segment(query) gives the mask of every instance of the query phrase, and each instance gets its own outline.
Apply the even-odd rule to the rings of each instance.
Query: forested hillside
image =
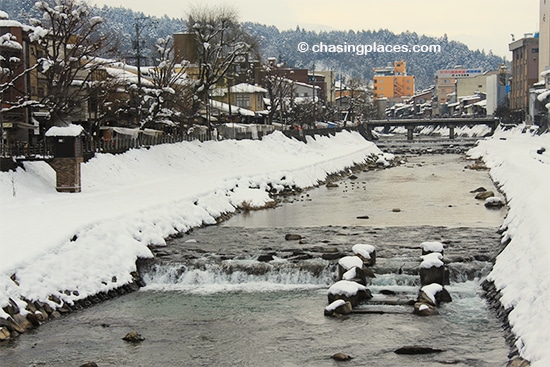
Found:
[[[358,77],[368,80],[372,79],[373,67],[381,67],[400,59],[406,60],[408,74],[415,75],[417,89],[425,88],[434,83],[435,70],[454,67],[460,65],[465,68],[481,68],[486,71],[496,69],[504,60],[498,56],[478,50],[470,50],[465,44],[450,40],[444,35],[436,38],[418,34],[412,31],[396,34],[387,29],[355,31],[339,31],[321,32],[307,31],[298,27],[293,30],[280,30],[273,26],[248,22],[244,24],[246,31],[258,39],[262,58],[274,57],[290,66],[301,67],[318,70],[333,70],[348,77]],[[135,62],[135,57],[136,22],[139,23],[141,44],[145,55],[153,46],[157,38],[186,30],[185,20],[180,18],[158,17],[147,17],[142,13],[119,7],[95,8],[96,13],[105,19],[105,32],[119,37],[119,57],[130,63]],[[328,45],[363,45],[375,43],[379,45],[441,45],[441,52],[405,53],[374,52],[366,55],[359,55],[351,53],[327,53],[299,52],[297,48],[300,42],[306,42],[310,45],[322,43]],[[35,0],[0,0],[0,10],[6,11],[12,19],[27,23],[34,14],[33,7]]]

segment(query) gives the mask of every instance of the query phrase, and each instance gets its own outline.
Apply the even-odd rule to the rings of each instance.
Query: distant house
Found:
[[[211,94],[211,106],[214,115],[217,115],[218,119],[225,120],[248,122],[262,122],[264,118],[268,113],[265,102],[267,90],[258,86],[245,83],[241,83],[236,85],[224,88],[217,88]]]
[[[294,92],[295,102],[298,103],[308,101],[318,101],[320,98],[321,88],[318,86],[310,84],[299,82],[292,82],[294,87]]]
[[[230,95],[231,104],[257,112],[261,112],[266,110],[264,99],[267,93],[267,90],[258,86],[253,85],[245,83],[240,83],[229,88],[231,96]]]

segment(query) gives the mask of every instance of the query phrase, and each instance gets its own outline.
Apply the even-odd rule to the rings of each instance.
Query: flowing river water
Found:
[[[141,290],[59,318],[21,336],[0,350],[0,366],[78,366],[90,360],[101,366],[337,366],[343,363],[347,366],[505,366],[509,349],[504,340],[500,322],[481,296],[480,281],[490,270],[492,261],[500,249],[500,237],[497,231],[505,215],[505,209],[488,210],[470,191],[480,186],[496,191],[487,172],[466,169],[467,161],[459,154],[409,155],[402,164],[394,168],[356,173],[357,179],[343,178],[335,188],[321,187],[304,192],[273,209],[237,214],[219,225],[201,228],[169,241],[168,246],[154,249],[157,258],[141,266],[147,286]],[[353,314],[346,318],[333,318],[322,315],[327,302],[327,290],[337,277],[334,254],[351,253],[352,244],[367,243],[376,246],[377,262],[373,269],[376,276],[369,287],[375,298],[360,308],[369,314]],[[452,281],[447,288],[454,301],[441,305],[439,316],[421,317],[412,314],[412,307],[388,299],[412,300],[418,295],[420,243],[426,241],[442,241]],[[393,352],[398,348],[413,345],[440,349],[439,353],[420,355],[401,355]],[[123,341],[122,337],[130,330],[137,330],[146,340],[134,344]],[[338,363],[329,357],[338,352],[349,354],[354,359]],[[286,241],[285,234],[301,235],[302,241]]]

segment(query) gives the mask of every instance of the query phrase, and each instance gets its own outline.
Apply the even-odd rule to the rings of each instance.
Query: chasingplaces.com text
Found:
[[[297,45],[298,52],[304,53],[308,52],[315,53],[332,53],[337,54],[341,53],[354,54],[359,56],[363,56],[374,53],[441,53],[441,45],[426,45],[420,44],[410,45],[386,44],[375,42],[364,44],[350,44],[346,43],[338,44],[326,44],[322,42],[315,43],[299,42]]]

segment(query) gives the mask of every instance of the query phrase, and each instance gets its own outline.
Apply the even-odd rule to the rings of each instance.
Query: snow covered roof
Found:
[[[241,83],[230,87],[230,92],[233,93],[267,93],[267,90],[258,86],[249,84],[247,83]]]
[[[112,77],[116,77],[120,80],[125,81],[129,83],[133,83],[137,84],[138,80],[137,71],[134,67],[128,67],[127,65],[123,65],[120,67],[114,65],[105,68],[105,72]],[[141,81],[142,85],[151,87],[155,85],[151,81],[147,79],[142,76]]]
[[[231,106],[231,113],[234,114],[239,114],[243,116],[255,116],[255,112],[244,108],[232,105]],[[229,107],[230,105],[226,103],[214,100],[210,100],[210,105],[214,108],[224,112],[229,113]]]
[[[316,89],[321,89],[320,86],[316,86],[309,84],[301,82],[295,81],[291,81],[295,86],[299,86],[304,87],[311,89],[315,88]]]
[[[5,28],[14,27],[22,27],[22,25],[20,22],[13,20],[9,19],[9,14],[4,11],[0,10],[0,27],[7,27]]]
[[[54,126],[47,130],[45,134],[45,136],[51,137],[52,136],[77,136],[81,134],[84,130],[84,128],[80,125],[69,124],[69,125],[64,127]]]

